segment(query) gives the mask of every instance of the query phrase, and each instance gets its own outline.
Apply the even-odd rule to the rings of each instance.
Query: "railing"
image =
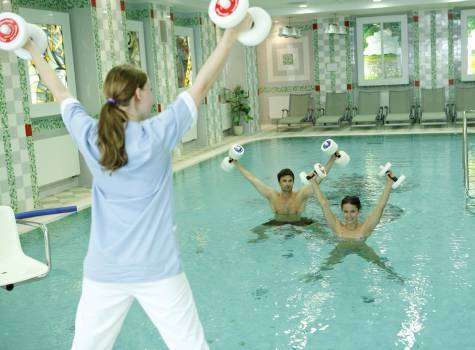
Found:
[[[467,197],[471,198],[475,198],[475,197],[471,195],[470,190],[470,180],[469,182],[470,176],[469,171],[468,152],[467,129],[467,122],[466,113],[475,113],[475,110],[465,110],[463,113],[463,152],[464,174],[464,180],[465,190]]]

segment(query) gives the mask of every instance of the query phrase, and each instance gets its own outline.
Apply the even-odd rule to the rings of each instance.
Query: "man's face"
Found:
[[[293,185],[294,181],[291,175],[285,175],[281,177],[279,181],[279,184],[281,188],[282,192],[292,192]]]

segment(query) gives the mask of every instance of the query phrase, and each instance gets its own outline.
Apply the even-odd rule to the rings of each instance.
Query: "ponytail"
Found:
[[[107,102],[101,108],[98,128],[97,145],[101,154],[100,164],[106,169],[112,172],[127,164],[128,160],[128,156],[125,147],[125,131],[128,120],[127,113],[119,107],[122,106],[128,106],[131,100],[134,96],[137,88],[143,88],[147,81],[147,75],[142,71],[130,65],[122,65],[112,68],[108,73],[104,83],[104,93],[107,98]]]
[[[98,130],[98,137],[97,142],[101,156],[100,164],[105,168],[112,172],[127,164],[128,158],[125,148],[125,129],[128,119],[126,113],[116,105],[109,103],[105,103],[101,109]]]

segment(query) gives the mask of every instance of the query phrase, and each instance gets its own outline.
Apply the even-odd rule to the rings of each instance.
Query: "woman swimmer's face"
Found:
[[[293,187],[294,181],[291,175],[285,175],[281,177],[279,181],[279,184],[281,188],[282,192],[291,192]]]
[[[342,207],[342,210],[345,221],[349,224],[353,223],[358,221],[357,220],[359,215],[359,211],[357,206],[353,204],[348,203],[344,203]]]

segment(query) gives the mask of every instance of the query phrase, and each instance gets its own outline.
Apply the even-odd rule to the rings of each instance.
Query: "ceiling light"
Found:
[[[297,27],[293,26],[290,25],[290,16],[289,19],[289,23],[287,26],[283,26],[279,28],[279,33],[278,35],[285,38],[293,38],[297,39],[301,37],[302,35],[301,29]]]
[[[279,28],[279,36],[281,36],[287,38],[289,37],[290,31],[288,26],[284,26]]]
[[[325,31],[326,34],[337,34],[339,31],[338,26],[334,23],[330,23],[327,27]]]
[[[335,15],[332,21],[331,19],[325,29],[324,33],[327,34],[347,35],[347,29],[345,26],[341,26],[338,24],[338,20],[336,14]]]
[[[373,2],[381,2],[383,0],[373,0]]]
[[[301,4],[297,6],[300,8],[305,8],[309,5],[305,4]]]

